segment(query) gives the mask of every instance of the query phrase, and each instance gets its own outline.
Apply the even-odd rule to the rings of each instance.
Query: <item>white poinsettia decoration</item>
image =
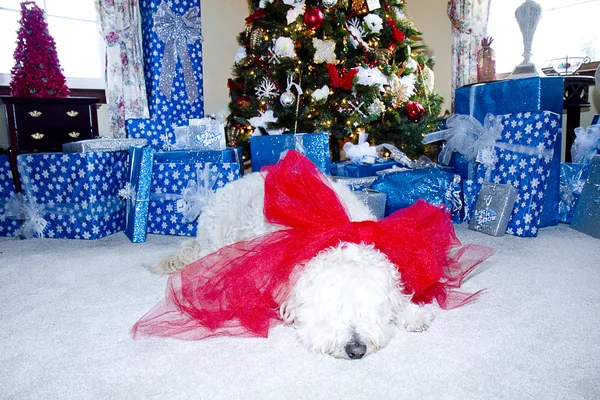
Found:
[[[259,4],[259,8],[265,8],[266,4],[269,3],[273,3],[274,0],[261,0]]]
[[[236,52],[234,59],[234,62],[237,63],[243,59],[247,57],[246,48],[244,47],[239,47]]]
[[[274,116],[273,110],[269,110],[260,113],[260,116],[251,118],[248,121],[255,129],[252,136],[259,136],[262,134],[259,128],[265,128],[270,135],[278,135],[283,133],[284,129],[267,129],[267,123],[274,123],[278,122],[278,118]]]
[[[315,47],[314,62],[317,64],[325,62],[328,63],[333,63],[336,61],[335,48],[335,41],[324,41],[313,37],[313,46]]]
[[[319,89],[316,89],[311,95],[315,101],[319,103],[322,102],[326,102],[329,94],[329,86],[325,85]]]
[[[378,35],[383,27],[383,20],[378,15],[374,14],[369,14],[363,18],[364,22],[367,27],[371,32]]]
[[[288,25],[297,20],[297,18],[305,13],[306,6],[305,5],[305,0],[282,0],[285,4],[293,8],[287,11],[286,17]]]
[[[365,32],[364,27],[363,29],[362,24],[358,18],[354,18],[349,21],[349,23],[345,26],[349,33],[349,40],[350,44],[356,48],[362,45],[366,48],[370,48],[364,40]]]
[[[275,52],[276,56],[281,57],[287,57],[292,58],[296,57],[295,49],[293,40],[288,37],[280,37],[276,39],[274,49],[275,47]]]
[[[382,71],[377,68],[370,68],[358,67],[357,79],[357,84],[368,86],[379,86],[380,90],[384,90],[383,87],[384,85],[388,84],[388,78],[384,75]]]
[[[396,108],[407,102],[414,93],[415,89],[415,83],[416,79],[414,74],[410,74],[405,76],[401,77],[396,76],[390,80],[390,86],[389,91],[392,96],[392,105]]]

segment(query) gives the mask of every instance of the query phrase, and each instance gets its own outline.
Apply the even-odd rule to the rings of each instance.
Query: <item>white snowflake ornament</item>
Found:
[[[324,41],[313,37],[313,46],[315,47],[314,62],[317,64],[326,62],[327,63],[333,63],[336,61],[335,48],[335,42],[331,41]]]

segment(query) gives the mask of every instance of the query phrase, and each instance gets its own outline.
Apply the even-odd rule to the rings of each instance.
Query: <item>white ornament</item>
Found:
[[[335,7],[338,1],[336,0],[322,0],[322,3],[325,8],[330,8]]]
[[[239,47],[237,51],[236,52],[234,59],[234,62],[237,63],[243,59],[247,56],[246,49],[245,47]]]
[[[378,15],[374,14],[368,14],[368,15],[364,17],[364,21],[370,31],[375,34],[379,34],[381,30],[383,27],[383,20]]]
[[[260,85],[257,87],[255,89],[256,96],[260,99],[274,97],[277,91],[277,88],[275,84],[268,78],[264,78]]]
[[[414,93],[415,87],[415,74],[410,74],[400,78],[396,76],[389,81],[390,85],[389,92],[392,97],[392,105],[396,108],[407,102]]]
[[[381,4],[380,4],[379,0],[367,0],[367,3],[369,11],[373,11],[377,9],[381,8]]]
[[[265,8],[266,4],[269,3],[273,3],[274,0],[261,0],[259,4],[259,8]]]
[[[287,11],[286,17],[288,25],[295,21],[301,15],[305,14],[305,0],[284,0],[283,2],[287,5],[294,7]]]
[[[424,67],[422,71],[422,77],[425,87],[428,92],[432,92],[434,88],[435,80],[434,72],[428,66],[424,66]]]
[[[255,129],[252,136],[259,136],[262,134],[259,128],[264,128],[271,135],[277,134],[281,134],[284,130],[280,129],[275,130],[267,128],[267,123],[278,123],[278,118],[274,116],[273,110],[267,110],[258,117],[249,118],[249,122]]]
[[[369,113],[369,114],[378,116],[379,115],[385,111],[385,104],[378,98],[377,98],[368,107],[367,109]]]
[[[316,89],[311,95],[316,102],[326,102],[329,94],[329,87],[326,85],[319,89]]]
[[[379,86],[380,90],[383,90],[383,85],[388,84],[388,78],[384,75],[382,71],[377,68],[370,68],[358,67],[357,79],[357,84],[368,86]]]
[[[335,42],[331,41],[324,41],[313,37],[313,46],[315,47],[314,62],[317,64],[325,62],[328,63],[333,63],[336,61],[335,48]]]
[[[294,47],[294,43],[292,39],[288,37],[279,37],[275,42],[274,51],[276,56],[281,57],[287,57],[292,58],[296,57],[295,49]]]
[[[411,58],[410,57],[407,61],[406,68],[410,69],[413,71],[417,71],[418,67],[418,63],[415,59]]]
[[[361,45],[369,50],[368,44],[362,39],[365,35],[365,31],[362,24],[358,18],[354,18],[345,26],[349,33],[349,40],[352,45],[357,48]]]
[[[296,100],[296,96],[290,91],[285,91],[280,97],[280,101],[281,105],[287,108],[292,107]]]

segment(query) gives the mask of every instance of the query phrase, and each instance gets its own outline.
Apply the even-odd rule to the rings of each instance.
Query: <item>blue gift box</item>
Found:
[[[485,181],[490,181],[497,184],[509,184],[517,188],[518,194],[512,217],[508,224],[506,233],[518,236],[535,237],[541,227],[541,221],[547,186],[549,182],[552,165],[556,139],[560,124],[560,116],[551,112],[528,112],[498,116],[503,126],[501,138],[495,145],[491,154],[496,160],[495,165],[488,167],[479,164],[477,172],[477,183],[481,184]]]
[[[287,150],[296,150],[303,154],[308,158],[324,173],[328,174],[330,169],[329,137],[327,133],[308,133],[304,134],[292,134],[253,136],[250,139],[252,166],[253,171],[259,171],[264,166],[278,163],[281,153]]]
[[[127,152],[93,152],[68,154],[56,153],[40,153],[18,155],[17,160],[24,198],[33,211],[30,215],[40,229],[35,232],[36,236],[54,238],[87,239],[91,240],[100,238],[123,230],[125,226],[125,200],[119,198],[119,191],[125,186],[127,177]]]
[[[600,155],[596,155],[592,160],[588,177],[582,190],[574,212],[571,227],[577,230],[600,239]]]
[[[461,193],[460,176],[444,170],[436,168],[424,168],[411,170],[387,173],[380,175],[377,179],[371,186],[372,189],[387,194],[387,198],[385,214],[387,216],[400,209],[408,207],[414,203],[419,199],[423,199],[434,205],[443,204],[447,207],[448,211],[455,213],[462,208]]]
[[[121,197],[127,200],[125,233],[130,240],[134,243],[146,242],[146,239],[152,171],[154,155],[154,151],[151,147],[142,145],[132,145],[129,150],[129,162],[128,181],[125,188],[121,192]]]
[[[2,154],[0,157],[0,236],[12,236],[20,229],[21,225],[20,221],[10,217],[8,215],[5,208],[9,200],[10,199],[15,196],[15,189],[8,155]]]
[[[560,188],[559,217],[560,222],[571,223],[572,221],[574,211],[582,190],[585,185],[589,170],[589,164],[567,163],[561,163]]]
[[[554,146],[554,154],[550,167],[550,174],[545,191],[543,210],[540,220],[540,227],[558,225],[559,184],[562,134],[562,119],[564,88],[564,77],[531,77],[533,78],[515,79],[491,82],[471,85],[459,88],[455,91],[455,113],[472,115],[479,121],[483,123],[486,114],[490,113],[496,115],[525,112],[551,111],[559,115],[559,128]]]
[[[226,157],[218,151],[194,152],[170,152],[156,153],[154,159],[148,221],[148,233],[187,236],[195,236],[197,232],[197,215],[190,217],[186,212],[189,207],[186,207],[186,203],[194,201],[194,195],[202,191],[209,181],[211,192],[240,177],[240,165],[235,162],[223,161]],[[203,172],[208,169],[210,181],[204,179]],[[189,199],[186,193],[190,193]]]
[[[151,119],[131,119],[126,122],[129,137],[148,139],[150,145],[159,150],[170,150],[175,142],[174,130],[176,126],[186,125],[189,118],[203,118],[204,102],[202,84],[203,73],[202,68],[202,37],[199,0],[193,0],[174,2],[166,2],[162,0],[141,0],[140,4],[141,26],[142,30],[145,78],[150,114]]]
[[[397,162],[389,159],[388,161],[378,162],[372,164],[360,163],[353,163],[349,161],[336,162],[331,165],[331,175],[339,176],[352,177],[356,178],[361,177],[375,176],[377,172],[397,167],[402,167],[402,165]]]

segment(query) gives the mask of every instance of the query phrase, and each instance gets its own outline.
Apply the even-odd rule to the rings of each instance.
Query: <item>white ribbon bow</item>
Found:
[[[213,172],[210,163],[205,163],[203,171],[197,166],[197,177],[196,182],[192,181],[189,181],[187,186],[182,193],[183,198],[177,201],[177,211],[182,214],[182,222],[193,222],[199,217],[210,195],[213,195],[213,187],[217,179],[218,174]]]
[[[28,239],[34,237],[43,238],[43,232],[48,222],[41,216],[44,212],[44,206],[37,204],[33,198],[26,200],[20,198],[15,195],[9,199],[5,207],[5,213],[7,217],[18,220],[22,220],[23,224],[19,233],[22,237]]]
[[[188,44],[192,44],[199,40],[203,41],[201,22],[199,12],[199,7],[193,7],[182,17],[175,14],[169,7],[164,0],[159,6],[154,18],[154,29],[157,35],[164,43],[165,50],[162,58],[161,71],[159,79],[159,89],[170,101],[173,83],[176,73],[177,57],[179,56],[184,74],[184,78],[189,104],[194,103],[198,97],[198,92],[197,83],[191,62],[188,48]]]
[[[378,155],[377,148],[374,146],[372,146],[367,142],[368,134],[363,131],[359,133],[358,143],[356,145],[350,142],[344,143],[343,149],[346,155],[352,163],[363,163],[372,164],[376,162]]]
[[[576,137],[571,149],[572,162],[577,163],[588,163],[600,151],[600,124],[591,125],[586,129],[579,127],[575,128]]]

